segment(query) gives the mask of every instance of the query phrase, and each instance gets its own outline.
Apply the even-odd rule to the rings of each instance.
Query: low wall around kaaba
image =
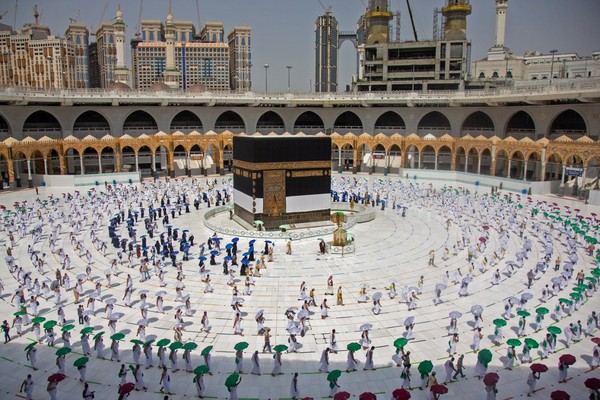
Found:
[[[258,220],[263,221],[265,229],[275,229],[284,224],[295,224],[330,220],[331,156],[331,139],[327,137],[253,137],[237,136],[233,138],[234,206],[234,213],[248,223]]]

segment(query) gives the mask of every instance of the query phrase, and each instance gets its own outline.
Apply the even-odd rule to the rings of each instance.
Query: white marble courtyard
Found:
[[[480,349],[489,349],[493,357],[486,371],[500,374],[497,399],[526,397],[529,365],[517,361],[512,371],[505,369],[508,339],[517,338],[518,315],[507,319],[500,346],[493,345],[494,320],[502,318],[507,298],[530,292],[534,297],[523,306],[529,313],[525,335],[541,344],[551,324],[562,329],[580,320],[585,331],[591,311],[600,312],[599,293],[590,289],[578,309],[556,322],[552,318],[559,298],[569,298],[580,270],[589,278],[597,261],[586,252],[588,244],[581,234],[576,239],[577,262],[566,288],[542,304],[542,289],[560,274],[569,258],[568,236],[550,215],[556,208],[565,219],[567,210],[587,218],[600,209],[569,199],[511,194],[510,200],[502,191],[496,201],[482,199],[490,188],[467,187],[469,194],[451,189],[441,196],[442,183],[434,183],[435,195],[424,181],[414,184],[398,178],[344,175],[351,184],[356,176],[360,185],[368,179],[371,192],[378,189],[389,197],[385,211],[377,207],[375,221],[353,226],[357,253],[350,255],[320,255],[317,237],[292,242],[292,255],[285,254],[286,241],[276,240],[273,259],[255,280],[251,295],[244,296],[241,327],[245,336],[234,335],[231,287],[222,271],[223,251],[216,257],[218,265],[206,266],[215,292],[207,294],[198,269],[198,246],[214,233],[203,226],[206,204],[172,219],[169,224],[196,237],[189,261],[183,261],[184,283],[183,295],[190,294],[192,316],[183,315],[182,343],[195,342],[199,347],[191,352],[192,368],[204,364],[201,349],[212,345],[211,375],[204,375],[205,398],[229,398],[224,381],[236,369],[234,344],[247,341],[241,382],[237,390],[239,398],[258,399],[290,398],[291,374],[298,372],[300,397],[324,398],[330,394],[326,373],[319,373],[321,353],[329,345],[330,331],[336,329],[339,353],[330,355],[329,370],[343,370],[338,384],[357,399],[362,392],[373,392],[381,399],[392,399],[392,392],[402,385],[401,368],[395,365],[393,342],[406,332],[405,319],[414,316],[414,333],[405,348],[412,353],[411,399],[427,399],[430,389],[419,390],[421,382],[417,368],[422,360],[432,360],[439,384],[444,382],[448,351],[450,311],[459,311],[457,356],[464,353],[465,377],[446,384],[448,391],[441,399],[486,399],[485,384],[475,376],[476,353],[471,349],[474,318],[470,311],[473,304],[484,307]],[[166,287],[162,287],[150,264],[150,280],[140,283],[139,260],[135,256],[130,270],[126,254],[108,288],[105,275],[117,253],[108,236],[108,220],[118,211],[116,202],[103,211],[101,199],[93,204],[85,203],[88,188],[79,188],[82,206],[72,207],[62,199],[68,189],[40,188],[39,199],[58,198],[57,211],[80,210],[83,229],[74,236],[92,256],[92,262],[72,245],[69,223],[60,219],[63,228],[55,243],[71,258],[71,287],[90,265],[92,278],[83,282],[82,304],[86,305],[99,280],[103,288],[91,317],[92,335],[104,330],[105,359],[100,359],[92,349],[85,376],[97,399],[117,399],[120,362],[110,360],[110,333],[105,311],[106,299],[115,298],[113,313],[123,313],[115,330],[126,335],[120,343],[120,360],[127,365],[133,362],[132,348],[141,315],[139,290],[148,290],[147,340],[153,339],[154,367],[142,370],[148,391],[132,391],[130,399],[161,399],[156,342],[164,338],[174,341],[175,309],[185,303],[176,300],[176,268],[165,266]],[[36,340],[30,323],[19,338],[14,327],[10,331],[13,340],[0,346],[0,398],[25,398],[18,388],[28,373],[34,380],[33,399],[48,399],[47,377],[57,371],[55,351],[63,346],[60,327],[54,328],[57,338],[53,348],[43,342],[37,345],[37,370],[32,369],[23,348]],[[555,352],[540,362],[541,348],[531,350],[532,361],[547,364],[549,371],[542,374],[532,399],[549,399],[554,390],[564,390],[574,399],[587,399],[590,391],[583,385],[587,378],[600,377],[600,369],[591,370],[594,343],[584,334],[566,350],[564,333],[560,333]],[[42,234],[37,243],[29,232],[23,238],[15,231],[12,253],[16,264],[38,281],[53,280],[61,258],[50,250],[49,236],[52,229],[48,217],[59,215],[49,203],[43,206],[36,204],[25,231],[42,226]],[[312,306],[305,336],[296,336],[300,346],[296,353],[282,353],[282,375],[272,377],[273,354],[259,352],[262,376],[250,374],[252,353],[263,348],[264,337],[257,334],[256,312],[264,309],[265,325],[271,329],[271,345],[288,344],[288,321],[284,313],[289,307],[301,307],[300,285],[305,280],[308,292],[314,287],[316,306]],[[73,362],[82,356],[77,310],[72,291],[61,289],[61,302],[68,324],[75,324],[71,340],[72,352],[66,356],[66,379],[58,384],[57,399],[79,399],[84,386]],[[357,350],[358,371],[346,373],[347,344],[361,340],[360,326],[368,322],[374,327],[368,332],[374,347],[374,370],[364,371],[365,351]],[[17,272],[11,273],[3,253],[0,277],[4,287],[0,304],[0,319],[11,323],[17,309],[11,300],[18,287]],[[193,372],[186,372],[180,349],[178,364],[180,371],[170,372],[172,400],[196,396]],[[0,193],[0,204],[13,211],[15,202],[27,201],[26,210],[38,199],[33,189]],[[473,255],[472,281],[468,286],[468,296],[458,296],[460,284],[452,284],[460,267],[459,283],[469,272],[468,252],[480,242],[482,236],[487,244]],[[558,358],[566,352],[577,357],[576,363],[568,369],[568,382],[559,384]],[[49,320],[58,320],[53,294],[46,299],[39,295],[39,315]],[[417,287],[420,275],[425,279],[414,310],[402,301],[402,288]],[[543,259],[549,245],[553,252],[546,270],[537,273],[530,290],[527,286],[527,273]],[[507,276],[507,261],[516,261],[528,237],[532,246],[524,265]],[[192,203],[197,192],[207,191],[205,178],[192,188],[190,179],[176,190],[187,193]],[[105,255],[93,245],[90,232],[92,221],[103,222],[95,234],[109,246]],[[325,295],[328,275],[333,275],[335,289],[342,286],[344,305],[336,305],[336,295]],[[46,253],[43,276],[34,266],[28,246],[40,255]],[[132,307],[127,307],[123,300],[128,272],[133,279]],[[439,305],[434,305],[435,284],[444,283],[447,270],[449,277]],[[549,308],[538,333],[533,326],[538,307]],[[381,312],[374,316],[371,295],[382,291]],[[155,293],[165,289],[164,313],[157,312]],[[319,306],[325,296],[330,307],[328,318],[322,320]],[[209,315],[211,330],[202,332],[200,320],[204,310]],[[215,217],[221,226],[234,227],[226,212]],[[248,250],[249,237],[239,237],[238,255]],[[394,195],[397,203],[408,207],[405,217],[392,208]],[[2,253],[10,242],[6,228],[0,234]],[[367,303],[358,303],[362,284],[367,283]],[[398,295],[391,300],[387,289],[395,278]],[[586,235],[598,237],[593,216]],[[138,203],[120,202],[123,210],[140,208]],[[146,232],[141,217],[136,226],[138,238]],[[265,241],[257,238],[255,249],[258,260]],[[244,277],[234,276],[241,294],[244,289]],[[122,237],[127,238],[125,222],[116,227]],[[498,285],[492,285],[494,270],[501,272]],[[219,234],[223,248],[233,237]],[[560,272],[553,269],[556,256],[561,255]],[[435,266],[429,266],[429,251],[435,251]],[[218,177],[217,190],[229,182]],[[494,250],[498,253],[497,267],[492,267]],[[522,238],[519,233],[521,221],[526,222]],[[592,328],[593,336],[600,336],[597,326]],[[503,258],[499,253],[501,246],[506,248]],[[126,381],[135,382],[130,371]],[[158,218],[159,233],[165,231]],[[24,290],[27,300],[32,290]],[[145,357],[139,357],[143,368]]]

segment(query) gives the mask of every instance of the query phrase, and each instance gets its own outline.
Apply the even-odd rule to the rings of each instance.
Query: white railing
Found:
[[[151,103],[164,103],[185,101],[201,103],[205,102],[237,104],[292,104],[307,105],[330,102],[343,104],[382,103],[388,102],[414,104],[429,104],[459,102],[475,102],[486,99],[494,100],[526,96],[541,96],[553,98],[580,96],[598,97],[600,93],[600,78],[554,79],[552,83],[541,81],[515,81],[512,87],[506,87],[476,90],[416,91],[370,92],[314,93],[271,93],[249,92],[244,93],[225,91],[190,92],[175,90],[161,91],[86,89],[66,89],[62,90],[24,87],[0,87],[0,99],[8,101],[22,102],[28,100],[54,102],[93,102],[125,101],[130,102],[134,100]]]

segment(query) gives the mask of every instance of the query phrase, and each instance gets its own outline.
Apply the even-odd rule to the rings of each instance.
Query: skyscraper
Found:
[[[71,42],[74,50],[73,81],[73,86],[76,88],[86,88],[90,87],[88,45],[89,47],[89,31],[85,25],[71,23],[68,27],[65,34],[65,37],[67,41]]]
[[[231,89],[234,90],[245,92],[250,90],[251,76],[251,28],[246,26],[236,26],[228,36],[229,54],[229,69]]]
[[[336,92],[338,87],[337,74],[339,39],[337,19],[332,14],[329,10],[324,14],[318,17],[315,23],[315,92]]]

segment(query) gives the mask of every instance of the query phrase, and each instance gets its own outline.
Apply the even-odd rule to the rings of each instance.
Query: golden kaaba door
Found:
[[[285,170],[272,170],[263,172],[263,213],[272,216],[278,216],[284,214],[286,209],[286,203]]]

